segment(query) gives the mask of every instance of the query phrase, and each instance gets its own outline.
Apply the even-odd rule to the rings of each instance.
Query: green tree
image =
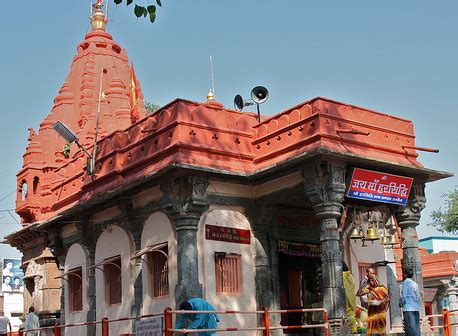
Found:
[[[159,109],[160,107],[159,105],[149,102],[145,102],[145,107],[147,115],[149,115],[153,113]]]
[[[445,194],[441,197],[445,198],[445,204],[443,208],[439,206],[439,209],[432,212],[431,216],[433,221],[430,225],[434,226],[441,232],[445,232],[454,234],[458,233],[458,190],[456,187],[455,190]]]
[[[156,17],[156,12],[157,8],[156,5],[160,7],[162,7],[162,3],[161,0],[146,0],[151,4],[147,5],[143,5],[145,2],[145,0],[113,0],[113,2],[117,5],[121,4],[121,3],[125,2],[127,6],[134,4],[133,10],[136,17],[138,18],[142,17],[146,17],[148,16],[150,21],[153,23],[155,21]],[[154,1],[157,5],[153,4]],[[142,4],[137,4],[140,2]]]

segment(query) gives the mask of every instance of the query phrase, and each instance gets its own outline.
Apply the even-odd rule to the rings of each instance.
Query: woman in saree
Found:
[[[345,262],[342,262],[343,278],[343,282],[346,300],[346,309],[349,326],[352,334],[357,334],[357,323],[355,313],[357,308],[356,299],[356,294],[357,290],[356,285],[354,278]]]
[[[379,336],[386,335],[386,312],[389,306],[389,302],[390,300],[387,288],[383,285],[381,285],[376,275],[373,274],[368,277],[367,287],[363,289],[364,293],[368,295],[368,322],[367,335]]]

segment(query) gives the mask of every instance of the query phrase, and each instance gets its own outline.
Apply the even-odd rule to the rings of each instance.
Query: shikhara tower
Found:
[[[106,30],[107,21],[102,8],[102,0],[94,4],[91,19],[92,29],[77,47],[77,52],[72,61],[68,75],[54,100],[54,104],[51,111],[42,122],[37,133],[33,128],[29,128],[29,143],[25,151],[22,170],[17,174],[18,185],[17,210],[24,225],[51,218],[54,205],[63,201],[59,183],[70,177],[74,179],[71,187],[80,188],[85,183],[83,175],[74,176],[86,163],[86,156],[76,145],[72,145],[67,156],[64,150],[65,141],[51,128],[56,121],[61,121],[76,133],[82,146],[93,154],[95,142],[111,133],[125,129],[137,120],[145,116],[143,96],[138,80],[134,77],[132,82],[132,66],[125,51]],[[134,102],[132,93],[139,96]]]

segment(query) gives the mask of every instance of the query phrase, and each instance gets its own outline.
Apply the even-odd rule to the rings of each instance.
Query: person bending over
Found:
[[[180,314],[175,325],[175,329],[216,329],[219,321],[217,314],[213,313],[198,313],[194,314]],[[191,298],[181,303],[180,310],[207,311],[215,311],[215,308],[208,302],[201,298]],[[198,335],[201,336],[210,336],[215,335],[215,332],[199,332]],[[187,322],[190,325],[186,326]]]

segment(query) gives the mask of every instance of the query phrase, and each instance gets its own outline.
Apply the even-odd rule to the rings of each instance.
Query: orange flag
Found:
[[[131,65],[130,72],[130,102],[131,116],[131,120],[132,124],[136,122],[140,119],[140,115],[138,109],[138,105],[137,107],[139,93],[138,92],[137,82],[134,70],[133,65]]]

